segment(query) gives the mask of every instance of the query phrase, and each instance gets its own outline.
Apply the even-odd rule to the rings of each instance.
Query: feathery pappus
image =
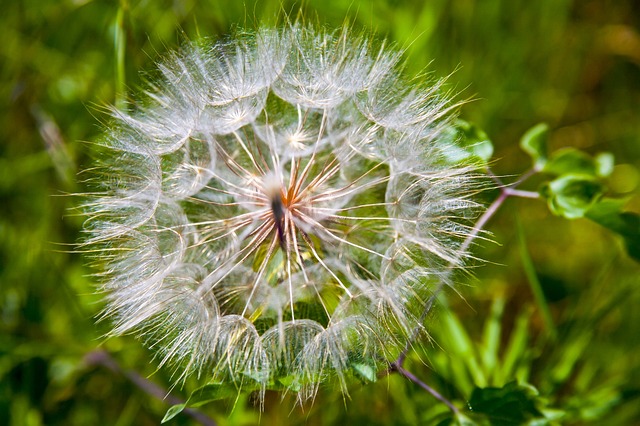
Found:
[[[324,380],[337,380],[344,391],[355,364],[364,363],[378,369],[400,351],[413,331],[422,327],[420,315],[435,287],[448,279],[451,268],[463,267],[466,254],[460,244],[470,232],[467,222],[478,206],[469,198],[475,189],[469,169],[444,163],[442,137],[455,107],[442,91],[440,83],[411,81],[401,76],[401,52],[345,28],[332,32],[294,23],[286,28],[239,32],[226,41],[213,44],[196,43],[172,54],[158,66],[162,77],[150,84],[146,100],[133,112],[113,110],[114,119],[101,142],[109,151],[95,180],[101,189],[87,201],[86,242],[98,264],[107,306],[103,315],[114,321],[113,335],[136,332],[184,377],[191,374],[239,383],[255,382],[264,389],[281,382],[308,398]]]

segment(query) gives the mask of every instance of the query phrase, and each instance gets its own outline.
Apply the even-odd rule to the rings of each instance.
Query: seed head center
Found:
[[[268,205],[270,209],[270,220],[273,221],[273,228],[277,237],[280,247],[284,250],[286,250],[295,232],[294,218],[296,215],[295,211],[296,199],[296,191],[292,188],[288,189],[284,187],[280,180],[274,176],[264,176],[263,186],[265,196],[268,201]]]

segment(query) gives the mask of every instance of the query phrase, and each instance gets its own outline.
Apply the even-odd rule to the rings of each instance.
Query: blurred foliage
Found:
[[[122,104],[144,84],[144,73],[168,50],[202,36],[220,38],[235,28],[282,22],[302,8],[305,19],[334,27],[348,23],[384,36],[406,50],[408,72],[431,71],[438,76],[450,75],[448,84],[464,98],[478,99],[463,106],[461,116],[478,127],[461,122],[460,129],[481,142],[490,136],[495,148],[491,167],[501,176],[520,175],[531,163],[517,141],[534,123],[547,122],[548,171],[560,176],[546,185],[550,206],[563,216],[591,218],[571,221],[552,215],[541,200],[510,199],[488,226],[498,244],[481,242],[474,248],[479,258],[488,259],[473,272],[477,275],[448,298],[429,320],[434,340],[411,354],[406,366],[462,409],[470,404],[472,414],[499,425],[537,420],[542,412],[548,424],[583,424],[624,425],[640,423],[640,296],[638,266],[623,249],[637,254],[638,221],[640,177],[640,3],[634,0],[492,0],[362,0],[308,0],[303,5],[273,0],[236,2],[198,1],[23,0],[2,3],[0,58],[0,417],[9,425],[136,425],[159,424],[170,404],[141,391],[132,381],[130,372],[170,388],[170,373],[156,370],[151,355],[135,338],[102,339],[107,325],[93,322],[102,305],[80,257],[72,251],[82,225],[71,209],[77,202],[71,194],[82,190],[83,170],[91,166],[89,142],[99,136],[100,122],[108,119],[104,105]],[[314,403],[291,409],[296,397],[268,392],[262,415],[254,399],[246,395],[199,408],[222,425],[289,424],[329,425],[336,424],[398,425],[464,423],[463,415],[454,419],[442,403],[396,374],[353,390],[349,399],[329,388],[320,392]],[[496,401],[516,403],[521,417],[495,417]],[[91,361],[101,348],[113,355],[121,371]],[[576,180],[594,182],[598,182],[585,197],[574,199]],[[592,208],[594,194],[600,197],[602,183],[610,192],[597,209]],[[583,167],[580,179],[563,176],[565,168]],[[189,383],[171,393],[184,399],[195,386]],[[527,181],[525,189],[536,190],[548,176]],[[172,424],[191,424],[192,418],[180,413]],[[600,151],[610,153],[617,162],[599,156]],[[486,161],[486,150],[472,152]]]

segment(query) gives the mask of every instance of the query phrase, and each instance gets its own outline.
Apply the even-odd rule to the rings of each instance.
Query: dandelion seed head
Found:
[[[134,112],[114,111],[114,125],[106,132],[103,144],[112,152],[96,177],[102,189],[87,202],[87,242],[101,267],[100,276],[108,304],[103,315],[114,320],[113,334],[137,333],[160,354],[162,364],[176,365],[182,379],[191,374],[243,384],[252,380],[264,388],[279,384],[301,392],[302,397],[313,395],[321,382],[334,378],[345,391],[354,364],[364,362],[379,369],[398,352],[414,329],[421,327],[421,312],[437,285],[448,279],[451,268],[463,266],[465,254],[460,244],[470,232],[465,221],[476,207],[469,197],[474,187],[468,169],[445,164],[437,143],[453,109],[438,83],[412,83],[399,76],[400,52],[344,29],[336,32],[320,31],[299,24],[281,30],[267,29],[237,34],[235,38],[212,45],[197,43],[169,56],[159,67],[161,80],[150,84],[148,100]]]

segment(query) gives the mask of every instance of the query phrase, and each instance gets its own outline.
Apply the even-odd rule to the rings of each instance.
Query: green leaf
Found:
[[[477,163],[484,166],[491,158],[493,154],[493,145],[488,136],[482,129],[471,123],[458,119],[453,126],[447,129],[444,145],[442,151],[447,162],[451,164],[470,163]]]
[[[162,420],[161,423],[165,423],[170,420],[183,411],[186,407],[186,403],[181,403],[183,404],[178,404],[173,406],[169,408]]]
[[[532,157],[535,169],[542,170],[546,164],[548,156],[547,153],[547,144],[549,128],[547,124],[541,123],[529,129],[521,138],[520,143],[521,148]]]
[[[482,368],[474,348],[474,343],[458,317],[452,311],[443,317],[443,326],[446,331],[447,344],[447,348],[460,359],[463,360],[468,372],[468,376],[472,378],[473,383],[484,385],[488,383],[485,373]],[[457,381],[459,386],[462,386],[463,380],[460,376]]]
[[[581,174],[596,177],[605,177],[611,174],[614,164],[614,156],[610,153],[599,153],[595,158],[584,152],[574,148],[564,148],[553,153],[548,161],[544,166],[543,171],[549,173],[557,175],[570,174]]]
[[[603,193],[604,186],[593,177],[588,175],[567,174],[559,177],[543,186],[540,192],[547,199],[550,210],[555,214],[570,219],[582,218],[590,208],[596,203]]]
[[[496,382],[503,383],[509,378],[518,377],[518,362],[525,357],[527,352],[530,348],[528,344],[529,338],[529,320],[532,313],[528,310],[523,310],[518,316],[516,320],[515,325],[503,354],[502,361],[498,366],[499,370],[494,376]]]
[[[597,154],[594,160],[595,162],[597,175],[601,177],[606,177],[610,176],[613,171],[615,164],[615,159],[612,153],[606,152],[601,153]]]
[[[501,388],[494,387],[480,388],[475,388],[468,403],[473,412],[486,415],[489,419],[492,425],[520,425],[532,420],[544,418],[543,414],[537,406],[542,402],[538,400],[538,392],[532,385],[519,385],[516,381],[512,381]]]
[[[535,269],[534,264],[526,244],[524,231],[520,221],[517,222],[518,238],[519,242],[520,256],[526,277],[539,309],[547,332],[552,339],[556,338],[557,334],[550,308],[545,296],[539,279]]]
[[[460,412],[455,413],[447,413],[435,426],[480,426],[487,423],[485,422],[479,422],[467,416]]]
[[[637,261],[640,261],[640,216],[636,213],[622,211],[626,200],[622,199],[603,199],[591,207],[586,213],[587,218],[616,233],[623,237],[628,254]]]
[[[269,373],[266,371],[261,371],[257,372],[254,371],[250,372],[242,372],[243,375],[248,378],[255,382],[256,388],[260,388],[260,384],[265,384],[269,382]]]
[[[485,321],[483,333],[483,343],[480,348],[480,354],[483,366],[488,375],[492,375],[497,365],[499,357],[499,349],[502,331],[502,325],[501,321],[504,310],[504,299],[499,296],[493,300],[490,317]]]
[[[552,154],[549,160],[544,166],[543,171],[557,175],[570,174],[582,174],[592,176],[596,176],[596,167],[595,162],[590,155],[574,148],[565,148],[557,151]]]
[[[278,382],[284,386],[286,388],[291,390],[295,392],[299,392],[302,388],[302,386],[297,375],[289,375],[282,377],[278,378]]]
[[[234,383],[229,383],[215,382],[203,386],[195,390],[190,396],[187,402],[188,407],[198,407],[210,402],[218,400],[237,396],[239,389]],[[253,390],[253,388],[246,388],[246,390]]]
[[[189,407],[198,407],[210,402],[226,398],[234,397],[238,395],[239,389],[232,383],[213,382],[203,386],[193,391],[185,403],[175,405],[169,408],[162,421],[164,423],[172,419],[186,408]],[[252,390],[255,388],[250,388],[248,390]]]
[[[456,413],[454,421],[455,421],[454,425],[459,426],[477,426],[478,424],[477,422],[470,418],[459,412],[457,413]]]
[[[361,380],[366,383],[371,383],[376,382],[377,378],[377,372],[375,366],[370,364],[362,363],[352,363],[351,367],[355,375]]]

